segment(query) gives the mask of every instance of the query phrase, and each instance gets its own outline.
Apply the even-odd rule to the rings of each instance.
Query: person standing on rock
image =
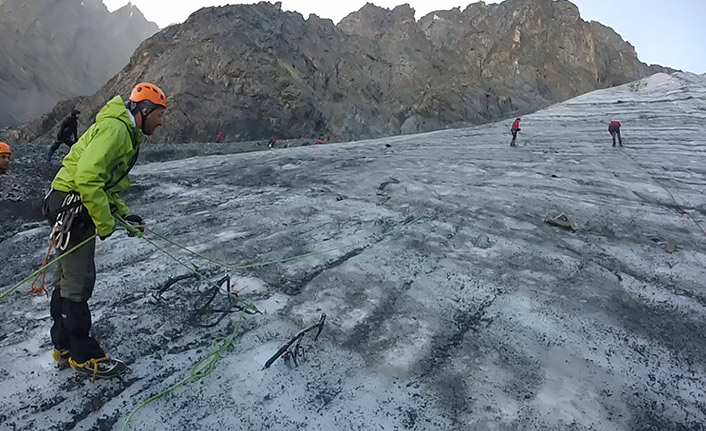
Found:
[[[129,172],[137,160],[143,135],[151,135],[162,123],[162,117],[167,105],[165,94],[155,84],[139,83],[132,90],[127,103],[118,95],[107,102],[97,115],[95,123],[85,132],[63,160],[61,168],[51,184],[52,189],[45,199],[43,213],[54,227],[51,232],[65,235],[51,238],[57,242],[57,256],[96,235],[103,241],[113,234],[117,227],[114,216],[119,216],[129,223],[128,236],[140,235],[145,226],[141,217],[133,214],[119,195],[130,186]],[[90,334],[92,324],[88,301],[92,294],[95,282],[95,237],[85,245],[61,260],[54,281],[50,310],[52,319],[51,338],[54,347],[53,356],[60,368],[72,367],[79,374],[95,378],[110,378],[120,376],[126,369],[126,364],[116,359],[108,357],[98,343]]]
[[[9,169],[10,162],[11,156],[11,150],[8,144],[4,142],[0,142],[0,175],[6,174]]]
[[[518,132],[521,130],[520,126],[521,118],[516,118],[511,127],[512,140],[511,141],[510,146],[512,147],[516,147],[516,140]]]
[[[277,141],[275,135],[274,137],[273,135],[268,144],[268,148],[273,148]]]
[[[62,121],[57,137],[57,141],[52,144],[46,157],[47,162],[51,162],[54,153],[62,143],[70,147],[72,147],[78,139],[77,131],[78,125],[78,116],[81,112],[73,108],[70,115]]]
[[[220,132],[219,132],[216,137],[216,141],[217,143],[221,143],[223,136]]]
[[[621,125],[620,121],[614,120],[609,123],[609,126],[608,130],[612,137],[613,141],[612,147],[616,147],[616,137],[617,137],[620,147],[623,147],[623,145],[620,131]]]

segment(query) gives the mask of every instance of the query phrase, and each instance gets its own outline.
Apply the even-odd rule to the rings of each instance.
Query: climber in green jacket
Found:
[[[134,87],[127,102],[116,96],[105,105],[96,116],[96,120],[70,149],[51,185],[52,189],[45,199],[43,210],[52,227],[51,239],[57,248],[57,255],[63,254],[96,234],[103,241],[118,228],[115,218],[119,217],[129,223],[128,232],[130,236],[139,235],[144,229],[144,222],[141,217],[133,214],[118,194],[130,187],[129,172],[136,163],[143,135],[151,135],[161,124],[167,101],[161,89],[151,83],[140,83]],[[90,333],[91,319],[87,301],[91,297],[95,281],[95,238],[61,261],[54,280],[50,311],[53,321],[51,337],[54,348],[53,356],[60,368],[71,367],[80,374],[100,378],[117,377],[125,371],[126,365],[121,361],[108,357]]]

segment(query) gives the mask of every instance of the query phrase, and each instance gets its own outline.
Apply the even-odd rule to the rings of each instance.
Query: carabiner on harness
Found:
[[[56,218],[55,222],[50,233],[50,240],[55,246],[59,250],[63,252],[68,248],[71,236],[71,227],[74,220],[81,211],[82,207],[80,204],[81,198],[79,194],[75,193],[70,193],[63,199],[62,208],[70,207],[68,209],[58,212]]]

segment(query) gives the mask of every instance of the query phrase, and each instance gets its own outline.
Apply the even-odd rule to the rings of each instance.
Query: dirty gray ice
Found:
[[[181,387],[137,412],[130,430],[293,430],[704,430],[706,421],[706,239],[680,206],[704,225],[706,210],[706,146],[702,132],[706,121],[706,80],[703,76],[659,74],[631,84],[587,94],[523,118],[518,148],[509,148],[511,120],[478,127],[349,143],[234,155],[202,157],[140,166],[133,171],[133,190],[125,196],[135,213],[145,216],[150,227],[199,252],[235,264],[272,261],[314,252],[309,257],[232,272],[234,288],[265,314],[244,317],[240,334],[209,376]],[[127,362],[131,370],[122,381],[91,382],[55,369],[50,355],[48,299],[15,295],[0,306],[0,400],[0,428],[10,430],[70,430],[121,429],[130,411],[142,401],[189,375],[192,365],[207,354],[214,338],[231,334],[242,314],[233,312],[212,328],[195,327],[194,302],[207,285],[188,280],[177,284],[158,302],[151,294],[168,279],[187,271],[146,241],[119,234],[97,245],[98,282],[91,302],[95,335],[110,354]],[[47,226],[20,232],[0,245],[0,278],[4,291],[36,267],[46,247]],[[279,359],[269,370],[260,370],[267,359],[298,330],[317,321],[326,312],[328,321],[319,341],[304,338],[302,363],[292,369]],[[149,234],[145,237],[217,279],[224,272]],[[606,124],[613,118],[622,121],[625,148],[612,148]],[[544,223],[544,219],[563,213],[573,221],[576,233]]]

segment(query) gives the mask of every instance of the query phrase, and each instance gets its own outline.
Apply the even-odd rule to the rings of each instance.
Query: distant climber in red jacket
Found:
[[[521,118],[516,118],[511,127],[512,139],[510,145],[512,147],[516,147],[516,140],[518,132],[521,130],[520,126]]]
[[[620,131],[621,125],[620,121],[614,120],[610,122],[608,130],[611,135],[613,140],[613,145],[611,146],[615,147],[616,145],[616,136],[617,136],[620,147],[623,147],[623,145]]]

